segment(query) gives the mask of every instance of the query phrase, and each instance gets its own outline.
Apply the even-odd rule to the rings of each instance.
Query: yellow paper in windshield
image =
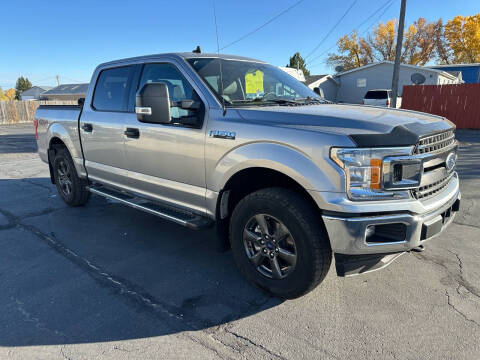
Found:
[[[246,91],[247,94],[256,94],[263,93],[264,91],[263,83],[264,75],[262,71],[258,70],[254,71],[256,72],[250,72],[245,75],[245,79]]]

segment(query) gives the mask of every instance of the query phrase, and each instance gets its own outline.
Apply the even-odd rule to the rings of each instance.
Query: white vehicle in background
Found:
[[[392,90],[388,89],[375,89],[373,90],[369,90],[365,95],[363,101],[363,105],[368,105],[386,107],[393,107],[392,102],[393,104],[392,97]],[[396,108],[400,108],[402,99],[401,97],[397,97],[397,104]]]

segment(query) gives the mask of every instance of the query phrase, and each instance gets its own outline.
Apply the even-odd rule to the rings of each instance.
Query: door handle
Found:
[[[138,139],[140,135],[139,130],[140,129],[134,128],[127,128],[124,132],[125,135],[129,138],[134,138]]]
[[[81,126],[82,128],[85,132],[91,132],[93,131],[93,127],[92,124],[88,123],[85,123]]]

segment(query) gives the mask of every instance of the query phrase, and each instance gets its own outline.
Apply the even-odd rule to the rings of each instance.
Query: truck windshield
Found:
[[[287,104],[294,103],[300,105],[314,102],[323,103],[323,99],[303,84],[277,67],[268,64],[249,61],[219,59],[217,58],[193,58],[187,60],[213,91],[220,101],[224,100],[226,106],[250,105],[255,104]],[[221,62],[222,76],[220,76],[220,60]]]

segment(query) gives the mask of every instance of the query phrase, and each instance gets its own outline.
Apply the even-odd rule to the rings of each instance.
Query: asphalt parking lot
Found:
[[[426,252],[405,254],[384,270],[361,276],[337,278],[333,267],[323,284],[311,293],[296,300],[282,301],[268,296],[247,284],[236,269],[230,252],[219,253],[215,250],[214,231],[195,232],[94,195],[84,208],[69,208],[62,202],[49,178],[47,165],[38,159],[32,125],[0,126],[0,359],[165,359],[169,358],[202,359],[478,359],[480,348],[480,145],[480,131],[458,131],[457,136],[461,142],[458,170],[461,178],[462,198],[461,212],[445,233],[428,243]]]

